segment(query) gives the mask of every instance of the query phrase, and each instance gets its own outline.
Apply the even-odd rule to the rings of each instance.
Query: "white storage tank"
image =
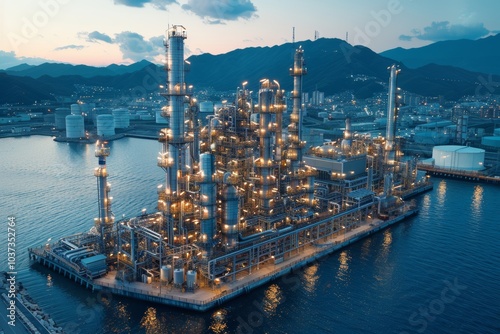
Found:
[[[191,289],[192,289],[195,287],[196,283],[197,275],[196,271],[192,270],[188,270],[187,273],[187,287]]]
[[[102,115],[98,115],[97,118],[97,135],[103,137],[107,137],[115,135],[114,119],[114,115],[104,114]]]
[[[80,138],[85,137],[84,120],[83,116],[81,115],[69,115],[65,117],[66,125],[66,137],[69,138]]]
[[[111,112],[114,117],[115,125],[115,129],[119,129],[128,128],[130,125],[130,114],[128,109],[124,108],[117,108],[119,109],[115,109]]]
[[[172,269],[171,265],[163,265],[161,268],[160,273],[160,277],[161,281],[167,282],[167,283],[171,281],[172,279]]]
[[[161,109],[157,109],[156,111],[155,109],[155,118],[156,124],[166,124],[168,123],[167,118],[161,116],[162,111]]]
[[[184,282],[184,270],[183,268],[181,269],[174,269],[173,276],[173,281],[175,285],[182,285]]]
[[[204,101],[200,103],[200,113],[209,113],[214,114],[214,106],[213,102],[209,101]]]
[[[82,113],[81,106],[78,104],[71,104],[70,106],[71,114],[74,115],[81,115]]]
[[[56,129],[61,130],[65,129],[66,127],[66,116],[67,116],[71,114],[70,108],[56,108],[55,113],[55,125]]]
[[[473,147],[453,145],[446,145],[442,146],[434,146],[432,156],[435,162],[435,166],[440,168],[449,169],[469,171],[476,171],[484,169],[484,162],[485,150]]]
[[[500,148],[500,136],[487,136],[482,138],[482,145],[498,148]]]
[[[106,114],[111,115],[111,109],[107,108],[93,108],[91,111],[91,116],[94,126],[97,126],[97,116]]]

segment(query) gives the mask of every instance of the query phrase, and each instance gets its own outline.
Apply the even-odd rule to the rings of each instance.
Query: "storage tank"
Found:
[[[172,279],[172,269],[171,265],[164,265],[161,267],[160,276],[161,281],[167,282],[167,283],[171,281]]]
[[[500,136],[487,136],[482,138],[482,145],[488,146],[496,148],[500,148]]]
[[[79,104],[71,104],[70,106],[71,114],[74,115],[81,115],[82,113],[82,112],[81,108]]]
[[[128,128],[130,125],[130,114],[128,109],[124,108],[117,108],[119,109],[115,109],[111,112],[114,117],[115,125],[115,129],[119,129]]]
[[[196,271],[192,270],[188,270],[187,273],[187,287],[191,289],[192,289],[195,287],[196,283],[197,275]]]
[[[494,129],[494,134],[493,132],[494,136],[499,136],[500,138],[500,128],[496,128],[498,129]]]
[[[450,145],[443,146],[434,146],[432,156],[435,162],[435,166],[440,168],[469,171],[476,171],[484,169],[484,162],[485,150],[466,146]]]
[[[66,116],[67,116],[71,114],[70,108],[56,108],[55,113],[55,125],[56,129],[61,130],[65,129],[66,127]]]
[[[182,285],[184,282],[184,270],[183,268],[181,269],[174,269],[173,276],[173,280],[175,285]]]
[[[199,103],[201,104],[199,105],[200,109],[200,113],[209,113],[214,114],[214,106],[213,102],[209,101],[204,101]]]
[[[156,124],[166,124],[168,123],[167,118],[161,116],[162,111],[161,109],[157,109],[156,111],[155,109],[155,118]]]
[[[82,115],[69,115],[65,117],[66,129],[66,137],[69,138],[81,138],[85,136],[84,121],[84,119]]]
[[[97,117],[100,115],[111,115],[111,109],[107,108],[93,108],[91,111],[91,116],[94,126],[97,126]]]
[[[114,115],[109,115],[106,114],[102,115],[98,115],[97,118],[97,135],[103,137],[107,137],[115,135],[114,119]]]

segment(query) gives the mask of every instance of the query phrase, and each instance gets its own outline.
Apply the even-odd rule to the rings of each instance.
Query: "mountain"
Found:
[[[44,63],[37,66],[33,66],[25,64],[18,65],[4,70],[5,73],[18,76],[28,76],[34,78],[39,78],[45,75],[55,77],[59,77],[67,75],[74,75],[81,76],[85,78],[89,78],[99,76],[109,76],[118,75],[135,72],[151,64],[149,61],[144,60],[130,65],[118,65],[114,64],[104,67],[96,67],[84,65],[76,65],[57,63]]]
[[[398,48],[393,49],[382,52],[380,55],[399,61],[411,68],[416,68],[433,63],[435,64],[459,67],[470,71],[483,73],[500,75],[500,62],[498,61],[500,57],[500,34],[476,40],[457,40],[437,42],[424,47],[408,49]]]
[[[4,73],[0,73],[0,96],[0,103],[32,103],[35,101],[50,100],[55,98],[51,95],[53,87],[48,87],[40,84],[40,82],[36,79],[28,77],[23,77],[11,76]]]
[[[216,90],[233,90],[247,80],[251,89],[257,89],[258,82],[263,78],[276,79],[284,89],[291,91],[293,82],[289,74],[289,69],[293,62],[293,50],[300,45],[304,48],[304,58],[309,72],[303,79],[304,90],[309,92],[316,89],[330,95],[351,89],[358,98],[368,97],[375,93],[385,91],[389,76],[387,68],[397,62],[377,54],[368,48],[361,46],[352,46],[343,40],[322,38],[314,41],[306,41],[293,45],[289,43],[278,46],[240,49],[221,55],[204,54],[190,57],[191,70],[187,79],[197,87],[212,87]],[[412,69],[400,64],[402,71],[398,78],[398,85],[404,90],[427,96],[442,96],[451,100],[475,93],[481,75],[453,67],[436,65],[433,72],[427,68]]]
[[[189,84],[193,84],[196,90],[211,88],[217,91],[233,91],[245,81],[248,81],[248,89],[258,91],[260,79],[266,78],[279,81],[282,89],[290,92],[293,88],[293,80],[288,70],[292,66],[294,50],[300,46],[304,49],[304,57],[309,73],[303,77],[303,88],[306,93],[317,89],[329,95],[346,91],[350,91],[358,98],[372,97],[374,93],[386,92],[389,74],[386,68],[397,62],[380,55],[363,46],[352,46],[343,40],[322,38],[314,41],[305,41],[295,44],[289,43],[277,46],[240,49],[219,55],[204,54],[188,57],[191,64],[186,79]],[[16,102],[14,97],[18,97],[17,102],[30,103],[42,96],[71,96],[79,85],[111,87],[116,90],[108,94],[132,96],[144,96],[145,93],[158,92],[158,86],[165,83],[166,75],[162,67],[145,61],[129,65],[110,65],[106,67],[94,67],[82,65],[54,64],[47,63],[31,67],[25,66],[15,71],[9,70],[0,77],[2,87],[14,86],[15,90],[12,96],[7,96],[0,89],[0,103]],[[496,83],[500,81],[500,77],[468,71],[458,67],[430,64],[414,69],[400,64],[402,71],[398,78],[398,85],[404,90],[425,96],[441,96],[449,100],[455,100],[465,95],[474,95],[484,83],[488,86],[486,92],[499,94],[500,89]]]

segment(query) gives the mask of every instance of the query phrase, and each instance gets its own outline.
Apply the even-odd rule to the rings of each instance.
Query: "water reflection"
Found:
[[[46,282],[47,287],[52,287],[53,285],[53,283],[52,278],[50,274],[48,274],[47,277],[47,284]]]
[[[348,255],[347,251],[342,251],[339,256],[339,264],[340,262],[339,268],[337,274],[337,279],[341,280],[342,281],[347,281],[348,274],[349,268],[349,262],[352,258]]]
[[[218,334],[227,333],[227,329],[228,329],[226,317],[227,317],[227,310],[223,309],[219,309],[212,314],[211,319],[212,321],[209,328],[213,332]]]
[[[472,201],[471,205],[474,217],[475,216],[480,216],[482,209],[483,198],[483,194],[484,188],[480,185],[476,185],[473,192]]]
[[[140,325],[145,329],[145,333],[148,334],[156,334],[158,333],[167,332],[165,328],[163,332],[161,326],[159,319],[158,321],[157,317],[157,312],[155,308],[151,307],[149,307],[146,311],[142,319],[141,320]]]
[[[447,185],[445,180],[441,180],[438,186],[437,199],[440,207],[441,206],[444,204],[444,203],[446,195]]]
[[[318,270],[318,264],[315,264],[306,268],[304,271],[304,282],[305,280],[304,286],[305,290],[311,293],[316,289],[316,284],[318,280],[319,276],[317,275],[316,274]]]
[[[276,284],[272,284],[265,292],[265,296],[263,302],[264,307],[264,311],[271,315],[275,314],[278,306],[282,300],[283,299],[282,295],[282,291],[278,285]]]

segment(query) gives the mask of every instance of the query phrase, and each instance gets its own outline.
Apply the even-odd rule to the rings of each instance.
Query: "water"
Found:
[[[500,187],[435,179],[435,189],[417,199],[421,208],[419,215],[348,247],[292,274],[279,279],[209,312],[197,313],[120,297],[95,294],[54,272],[36,264],[30,264],[26,249],[69,234],[89,230],[97,213],[96,182],[93,171],[97,164],[92,145],[57,143],[50,138],[36,136],[27,138],[8,138],[0,140],[1,171],[0,184],[0,218],[7,222],[8,214],[15,214],[17,223],[17,260],[18,278],[47,313],[70,333],[454,333],[500,333],[500,223]],[[156,165],[156,157],[160,147],[156,141],[136,139],[122,139],[111,143],[111,155],[108,160],[114,214],[118,217],[138,214],[142,209],[155,210],[156,188],[163,181],[163,173]],[[0,240],[1,249],[5,249],[6,240]],[[2,256],[2,270],[6,263]]]

